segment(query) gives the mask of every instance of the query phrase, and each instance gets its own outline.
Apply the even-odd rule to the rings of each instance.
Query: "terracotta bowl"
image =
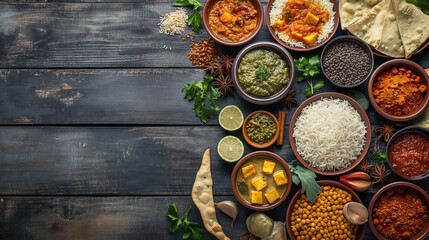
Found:
[[[414,119],[423,114],[427,107],[429,103],[429,93],[428,95],[429,87],[429,76],[421,66],[416,63],[409,60],[401,59],[393,59],[395,60],[390,60],[384,63],[377,68],[373,73],[369,81],[368,86],[368,94],[371,104],[378,113],[383,117],[389,120],[396,122],[400,122],[409,121]],[[382,110],[375,101],[373,94],[373,88],[374,82],[379,75],[384,71],[392,67],[405,67],[412,70],[413,72],[421,77],[425,83],[425,84],[428,89],[426,92],[422,102],[419,106],[415,111],[408,115],[400,116],[395,116],[387,113]]]
[[[334,5],[334,7],[333,11],[335,12],[334,21],[334,25],[333,30],[324,41],[321,42],[310,47],[306,48],[293,47],[288,45],[279,38],[272,27],[270,23],[270,18],[269,14],[271,10],[272,6],[272,5],[275,0],[269,0],[267,4],[265,15],[265,17],[268,29],[272,37],[280,44],[284,47],[290,50],[297,51],[305,52],[306,51],[310,51],[318,48],[322,46],[330,40],[334,35],[338,28],[339,22],[339,7],[337,1],[338,0],[330,0]]]
[[[393,167],[389,159],[389,156],[391,157],[390,151],[394,141],[400,136],[407,133],[419,133],[425,136],[429,139],[429,130],[418,126],[411,126],[404,128],[394,134],[390,139],[388,143],[386,148],[387,156],[387,160],[390,168],[397,174],[401,177],[407,180],[414,181],[423,179],[429,176],[429,171],[419,176],[413,177],[414,178],[404,176],[397,172]]]
[[[373,213],[373,209],[375,204],[383,193],[390,189],[399,187],[403,187],[408,189],[412,191],[421,197],[426,206],[427,211],[429,208],[429,196],[425,190],[414,184],[407,182],[395,182],[385,186],[378,191],[372,198],[369,205],[368,209],[369,217],[369,224],[372,231],[376,237],[380,240],[388,240],[379,233],[376,228],[374,224]],[[417,235],[409,240],[422,240],[426,238],[429,234],[429,218],[421,231]]]
[[[234,86],[237,91],[242,98],[247,101],[254,104],[261,105],[266,105],[274,103],[284,98],[290,90],[296,80],[295,78],[296,72],[295,64],[293,58],[288,51],[279,45],[271,42],[257,42],[249,45],[241,50],[237,55],[235,59],[232,67],[231,74]],[[288,64],[289,70],[289,80],[285,87],[279,92],[273,95],[266,97],[259,97],[246,92],[241,86],[239,82],[238,75],[238,69],[242,59],[247,53],[251,51],[257,49],[264,49],[268,50],[273,51],[281,56],[284,61]]]
[[[253,147],[261,149],[266,148],[270,146],[275,143],[279,135],[280,131],[280,126],[278,121],[274,115],[267,111],[259,110],[261,111],[256,111],[247,116],[242,126],[242,130],[243,136],[248,144],[252,146]],[[273,119],[276,125],[276,132],[273,138],[268,142],[264,144],[259,144],[252,141],[249,137],[246,130],[247,130],[247,125],[252,116],[253,116],[258,113],[260,113],[268,115]]]
[[[320,57],[321,67],[323,73],[326,78],[334,85],[341,88],[353,88],[363,84],[371,75],[374,65],[374,57],[372,53],[371,49],[368,44],[356,37],[352,36],[340,36],[335,38],[327,44],[325,46]],[[323,58],[324,58],[325,52],[330,46],[339,42],[352,42],[356,43],[364,49],[369,58],[369,68],[370,68],[368,73],[362,80],[362,81],[356,84],[352,85],[341,85],[335,82],[329,78],[325,71]],[[353,68],[353,65],[349,67]]]
[[[286,215],[286,219],[285,222],[288,233],[291,240],[296,240],[296,237],[293,235],[291,223],[291,217],[294,206],[294,205],[301,196],[302,195],[301,190],[299,190],[292,199],[288,207]],[[355,202],[362,203],[361,199],[359,197],[352,189],[341,183],[336,181],[328,180],[320,180],[316,182],[321,186],[327,186],[327,185],[339,188],[346,191],[352,195],[352,200]],[[357,233],[356,239],[358,240],[362,240],[364,236],[365,228],[365,224],[360,226],[359,225],[359,229]]]
[[[223,45],[230,46],[237,46],[242,45],[250,41],[258,34],[261,29],[263,25],[264,19],[264,12],[263,7],[260,1],[258,0],[250,0],[250,2],[254,5],[258,12],[258,20],[256,26],[256,27],[252,33],[246,38],[242,40],[237,42],[227,41],[220,38],[212,31],[209,22],[208,17],[209,19],[209,12],[212,8],[212,6],[219,0],[207,0],[203,7],[202,14],[203,26],[210,36],[212,38],[217,42]]]
[[[250,209],[258,211],[267,211],[275,208],[284,202],[289,194],[292,186],[292,176],[288,165],[283,158],[276,154],[268,151],[257,151],[246,155],[236,164],[233,170],[231,177],[231,184],[233,192],[237,200],[244,206]],[[284,167],[285,171],[288,181],[285,193],[277,200],[271,204],[262,206],[263,205],[253,205],[244,200],[239,194],[237,190],[235,182],[237,173],[241,167],[249,160],[255,157],[265,157],[271,160],[273,160],[280,164]]]
[[[347,172],[351,170],[357,166],[362,161],[366,154],[369,148],[371,140],[371,127],[369,119],[365,111],[356,101],[349,97],[345,95],[339,93],[331,92],[322,93],[309,98],[300,105],[293,115],[290,123],[289,134],[289,139],[291,147],[295,155],[300,162],[307,168],[318,174],[323,175],[330,176],[339,175]],[[343,169],[335,171],[322,171],[309,165],[298,153],[295,141],[293,137],[293,134],[297,118],[298,118],[301,113],[303,108],[307,106],[311,103],[323,98],[329,98],[347,100],[355,109],[359,114],[366,127],[367,131],[365,138],[365,144],[363,148],[362,152],[354,162],[349,166]]]

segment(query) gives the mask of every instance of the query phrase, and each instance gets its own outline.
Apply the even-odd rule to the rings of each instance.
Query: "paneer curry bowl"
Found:
[[[337,29],[339,20],[338,11],[338,5],[335,0],[270,0],[268,4],[266,16],[268,28],[275,39],[281,44],[287,48],[298,51],[312,50],[322,45],[330,39]]]
[[[266,151],[256,151],[245,156],[236,164],[231,177],[232,188],[235,196],[241,204],[253,210],[264,211],[272,209],[278,206],[285,200],[291,189],[291,172],[286,162],[279,155]]]
[[[203,13],[203,24],[206,30],[214,40],[221,44],[229,46],[237,46],[246,43],[255,37],[263,25],[263,8],[259,0],[208,0],[204,6]]]

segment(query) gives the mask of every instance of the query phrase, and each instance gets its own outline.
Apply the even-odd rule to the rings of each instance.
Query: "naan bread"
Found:
[[[393,0],[395,13],[396,13],[396,18],[400,34],[405,50],[405,54],[406,58],[411,57],[414,52],[429,38],[429,16],[425,14],[414,5],[415,4],[408,3],[404,0]]]
[[[387,14],[387,10],[389,6],[390,0],[383,0],[375,6],[366,14],[362,17],[356,21],[350,24],[347,28],[352,34],[359,38],[363,40],[367,43],[374,48],[379,47],[383,30],[384,21]]]
[[[342,29],[345,30],[349,24],[353,23],[354,22],[360,18],[366,13],[374,6],[380,2],[382,0],[339,0],[339,6],[341,25]]]
[[[210,149],[207,149],[203,157],[201,166],[198,172],[197,172],[195,181],[192,190],[192,198],[195,204],[199,210],[205,227],[207,230],[209,232],[217,238],[221,240],[231,240],[224,233],[222,230],[222,226],[217,221],[215,209],[214,204],[213,193],[212,189],[213,183],[210,166]]]
[[[399,58],[405,58],[405,52],[400,35],[396,20],[396,18],[393,6],[393,2],[390,1],[386,16],[384,21],[383,30],[381,38],[380,45],[375,49],[381,53],[385,54],[392,57]]]

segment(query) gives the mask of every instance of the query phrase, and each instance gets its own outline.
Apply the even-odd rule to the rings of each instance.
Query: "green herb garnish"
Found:
[[[249,196],[248,186],[244,180],[238,183],[238,189],[240,193],[241,194],[247,196]]]
[[[203,80],[202,80],[197,83],[194,81],[185,85],[181,91],[186,93],[184,98],[191,100],[195,99],[193,110],[195,114],[202,122],[206,123],[209,119],[212,113],[212,112],[221,111],[220,107],[215,104],[212,100],[218,99],[222,94],[218,89],[210,86],[210,82],[213,81],[213,77],[209,76],[205,76]],[[209,108],[205,108],[206,102],[207,97],[209,104]],[[207,90],[210,93],[206,94]]]
[[[292,12],[288,11],[285,11],[286,22],[289,23],[292,21],[293,17],[293,16]]]
[[[299,163],[298,160],[293,160],[291,164],[289,164],[290,170],[292,174],[292,180],[295,185],[299,185],[301,182],[302,188],[302,193],[306,194],[311,203],[314,203],[318,194],[322,190],[315,180],[316,176],[316,174],[312,171],[306,168]]]
[[[184,239],[188,239],[191,235],[191,233],[194,240],[202,240],[202,239],[203,230],[200,224],[195,222],[189,222],[187,219],[192,206],[190,206],[188,210],[185,214],[184,216],[180,217],[176,206],[175,203],[174,203],[169,206],[169,212],[167,216],[170,218],[170,223],[168,229],[170,233],[177,231],[180,225],[183,224],[183,231],[182,238]]]
[[[369,107],[369,101],[363,93],[355,89],[349,89],[351,90],[347,90],[346,93],[348,96],[352,98],[360,104],[365,111],[367,111]]]
[[[374,153],[371,157],[372,160],[374,160],[378,161],[378,163],[382,164],[387,162],[387,153],[385,152],[381,153]]]
[[[320,81],[316,84],[314,86],[312,81],[314,77],[320,73],[320,61],[319,56],[318,54],[307,57],[304,56],[298,59],[294,59],[296,67],[300,71],[302,75],[298,78],[298,82],[302,82],[305,79],[310,86],[310,88],[304,90],[304,95],[308,98],[314,95],[315,91],[316,92],[323,87],[324,87],[324,81]]]
[[[255,74],[258,82],[262,82],[267,80],[271,75],[271,71],[268,68],[265,63],[261,62],[258,66],[258,68]]]
[[[407,2],[414,4],[418,8],[424,13],[427,15],[429,15],[429,1],[427,0],[407,0]]]
[[[192,6],[194,11],[194,13],[189,16],[188,19],[188,25],[190,25],[191,26],[193,31],[198,33],[198,31],[202,23],[202,19],[201,15],[198,11],[198,8],[203,6],[196,0],[178,0],[172,4],[172,6],[177,7],[183,7]]]

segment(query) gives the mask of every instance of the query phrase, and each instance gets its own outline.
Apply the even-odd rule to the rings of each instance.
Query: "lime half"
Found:
[[[231,162],[235,162],[239,160],[243,155],[244,151],[244,147],[242,142],[237,137],[233,136],[226,136],[220,140],[217,146],[217,150],[219,155],[224,161]]]
[[[229,105],[225,107],[224,107],[219,114],[218,121],[221,127],[226,130],[229,131],[234,131],[240,129],[244,121],[244,117],[242,112],[237,106],[233,105]]]

